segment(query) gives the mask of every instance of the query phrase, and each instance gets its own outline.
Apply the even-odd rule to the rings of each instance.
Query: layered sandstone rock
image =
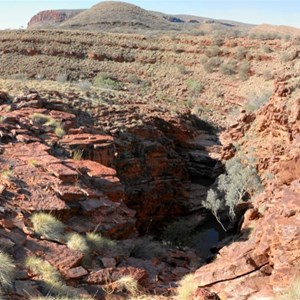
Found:
[[[299,100],[286,91],[293,90],[288,81],[292,76],[277,81],[275,88],[275,92],[267,104],[252,117],[245,115],[223,135],[223,139],[230,141],[234,140],[240,144],[240,151],[249,156],[250,149],[265,185],[265,191],[253,200],[253,209],[246,212],[239,239],[233,243],[221,249],[213,262],[197,270],[196,279],[199,288],[206,288],[217,293],[221,299],[237,299],[242,300],[271,299],[281,291],[287,288],[299,274],[300,242],[300,225],[299,221],[300,205],[300,181],[299,164],[300,142],[299,138],[300,118]],[[223,156],[228,150],[228,146],[223,153]]]
[[[27,28],[31,29],[42,28],[53,27],[57,26],[63,22],[75,16],[79,13],[83,11],[84,10],[48,10],[46,11],[42,11],[35,15],[31,18],[27,25]]]

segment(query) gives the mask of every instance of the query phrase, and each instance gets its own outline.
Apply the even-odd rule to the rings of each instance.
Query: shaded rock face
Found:
[[[265,187],[265,191],[256,197],[253,202],[253,208],[246,212],[241,228],[241,234],[239,240],[221,249],[213,262],[197,270],[196,275],[196,281],[199,288],[206,288],[218,294],[221,299],[237,299],[241,300],[272,299],[281,291],[285,289],[299,276],[300,238],[300,225],[299,221],[300,207],[300,183],[299,162],[300,140],[299,136],[300,120],[299,116],[300,108],[298,99],[292,97],[292,93],[281,92],[294,90],[288,81],[291,77],[280,79],[275,83],[275,91],[269,102],[254,115],[242,115],[239,121],[235,124],[223,135],[223,139],[229,141],[235,140],[239,144],[241,151],[249,151],[250,146],[257,150],[252,152]],[[226,157],[228,153],[228,145],[221,154]]]
[[[75,16],[85,10],[49,10],[45,11],[42,11],[37,14],[31,18],[27,25],[28,30],[29,29],[53,27],[57,26],[63,22]]]
[[[217,169],[218,160],[212,156],[217,154],[220,148],[216,137],[193,124],[193,116],[188,114],[182,116],[181,121],[171,118],[167,121],[160,116],[149,118],[145,125],[129,129],[126,141],[121,137],[121,143],[117,145],[117,149],[120,154],[117,158],[116,165],[118,175],[125,186],[126,196],[126,204],[137,212],[137,227],[143,233],[160,230],[163,224],[181,216],[186,213],[199,209],[207,191],[206,181],[213,181],[219,173]],[[195,198],[195,187],[204,189],[204,196]],[[192,190],[191,181],[195,183]]]

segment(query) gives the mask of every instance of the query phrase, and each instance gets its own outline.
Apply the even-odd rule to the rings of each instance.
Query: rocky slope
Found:
[[[254,199],[252,208],[246,212],[244,220],[241,226],[241,235],[239,240],[221,249],[214,262],[199,269],[195,274],[195,280],[200,292],[202,288],[206,288],[217,293],[223,299],[239,299],[243,300],[262,299],[271,299],[289,286],[299,275],[300,247],[300,225],[299,221],[300,205],[300,173],[299,164],[300,142],[300,107],[298,85],[295,81],[295,75],[290,74],[277,80],[274,87],[274,93],[267,104],[251,117],[245,115],[223,135],[224,143],[234,141],[237,149],[236,154],[245,159],[251,156],[264,181],[265,191]],[[224,152],[225,157],[228,152]]]
[[[212,171],[218,161],[211,157],[219,148],[216,138],[200,128],[189,113],[174,117],[154,108],[150,114],[149,107],[137,104],[124,105],[120,112],[108,106],[88,107],[94,111],[90,115],[77,108],[79,99],[69,99],[58,93],[44,93],[42,97],[35,91],[29,91],[13,99],[2,91],[0,107],[2,119],[0,124],[1,140],[1,211],[0,236],[3,249],[12,256],[17,267],[17,274],[12,287],[6,292],[11,299],[30,299],[46,292],[42,288],[45,278],[29,267],[25,268],[24,261],[30,256],[42,259],[60,272],[70,295],[89,295],[97,299],[105,299],[110,288],[121,299],[127,299],[126,293],[118,289],[116,281],[126,274],[138,280],[145,292],[166,295],[174,293],[169,283],[180,279],[183,275],[194,270],[197,258],[193,251],[183,252],[170,248],[158,261],[157,250],[144,256],[136,250],[138,231],[157,232],[160,222],[169,221],[171,216],[178,216],[195,207],[191,200],[190,178],[196,170],[203,177],[209,173],[213,180],[217,174]],[[65,225],[64,234],[75,232],[84,236],[91,231],[118,241],[114,247],[90,252],[86,262],[83,252],[69,248],[64,238],[56,239],[37,234],[31,217],[37,212],[47,212],[57,217]],[[110,126],[117,120],[123,122],[121,127]],[[151,247],[151,241],[144,240],[142,247]],[[132,121],[137,117],[144,123],[137,125]],[[64,128],[65,134],[61,134],[57,128]]]
[[[140,285],[140,293],[150,294],[150,298],[174,299],[179,278],[196,270],[192,287],[198,287],[194,299],[236,299],[272,299],[289,285],[299,274],[299,76],[299,53],[296,39],[285,40],[274,37],[253,38],[225,36],[214,59],[226,66],[240,59],[230,76],[221,65],[208,72],[205,63],[216,46],[215,36],[162,35],[151,37],[140,35],[55,31],[1,31],[0,61],[6,78],[0,80],[0,89],[6,90],[11,96],[1,91],[1,156],[1,244],[6,252],[12,255],[18,270],[14,284],[9,291],[10,299],[28,299],[30,295],[46,294],[40,274],[24,265],[24,260],[28,255],[43,258],[60,271],[65,283],[74,294],[93,295],[98,299],[113,297],[127,300],[128,294],[116,283],[124,275],[132,274]],[[201,206],[208,189],[222,170],[220,160],[225,161],[235,156],[258,171],[265,191],[241,208],[249,208],[239,226],[241,232],[215,245],[212,250],[218,253],[214,261],[211,257],[196,255],[194,250],[184,252],[169,248],[160,251],[154,241],[137,238],[142,234],[158,235],[165,224],[182,216],[196,217],[198,231],[207,225],[207,215]],[[65,239],[72,232],[78,233],[84,241],[89,233],[96,232],[115,240],[114,247],[89,252],[91,261],[86,261],[84,251],[70,250]],[[31,216],[38,211],[49,212],[64,223],[63,238],[53,240],[35,232]],[[202,116],[224,129],[219,138],[210,123],[203,121]],[[87,80],[93,81],[98,78],[109,81],[110,85],[91,86]],[[246,73],[239,74],[240,68],[249,63]],[[209,241],[209,237],[199,244],[202,249]],[[101,77],[102,71],[109,72],[109,77]]]

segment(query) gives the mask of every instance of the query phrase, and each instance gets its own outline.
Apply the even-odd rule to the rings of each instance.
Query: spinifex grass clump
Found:
[[[85,238],[79,234],[77,233],[69,233],[71,234],[67,235],[67,245],[70,249],[82,252],[82,253],[87,254],[89,251],[89,247]]]
[[[193,298],[193,295],[197,289],[197,284],[194,277],[194,274],[189,274],[185,276],[184,276],[179,283],[177,290],[177,298],[175,299],[182,300],[188,300]]]
[[[31,220],[33,224],[33,228],[35,232],[36,233],[41,236],[43,236],[48,239],[55,240],[60,240],[64,238],[64,224],[53,216],[49,214],[41,212],[37,213],[36,213],[31,216]]]
[[[115,247],[116,247],[116,242],[108,238],[104,237],[100,234],[95,233],[91,232],[86,234],[86,239],[88,243],[93,250],[100,251],[100,252],[103,251],[111,249]]]
[[[37,113],[35,113],[30,116],[33,121],[39,124],[50,127],[54,130],[55,134],[59,137],[61,137],[65,135],[65,132],[63,128],[61,123],[50,116],[48,115]]]
[[[65,285],[61,276],[60,272],[53,267],[50,263],[40,258],[36,257],[27,257],[26,261],[25,262],[25,267],[29,269],[34,275],[36,275],[40,276],[43,282],[43,285],[47,292],[48,293],[50,293],[60,295],[69,295],[70,293],[69,287]]]
[[[120,291],[125,291],[134,296],[135,295],[137,295],[139,289],[138,287],[138,283],[136,279],[129,275],[122,277],[116,281],[117,290]]]
[[[10,286],[11,286],[14,277],[15,271],[15,265],[14,265],[12,260],[9,255],[1,251],[0,252],[0,288],[6,288]]]

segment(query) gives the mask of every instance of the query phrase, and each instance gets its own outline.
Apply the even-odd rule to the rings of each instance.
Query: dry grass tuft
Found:
[[[49,292],[60,295],[64,295],[69,294],[69,290],[68,286],[65,285],[63,281],[60,273],[48,262],[40,258],[34,257],[27,257],[26,262],[25,260],[25,265],[30,271],[36,275],[40,276],[43,281],[43,285],[47,290],[47,292]]]
[[[73,249],[71,250],[79,251],[86,254],[90,250],[86,240],[84,237],[77,233],[72,233],[67,236],[67,244],[68,248]]]
[[[49,239],[54,240],[60,240],[65,237],[64,236],[64,224],[53,216],[49,214],[41,212],[40,213],[36,213],[31,216],[31,220],[33,224],[33,228],[36,233]]]
[[[99,251],[103,251],[108,250],[112,248],[116,247],[116,242],[111,240],[107,238],[102,236],[102,235],[91,232],[86,234],[86,239],[87,241],[94,250]]]
[[[11,286],[14,276],[15,270],[15,266],[10,256],[5,253],[0,251],[0,286],[4,288]]]
[[[179,283],[179,285],[177,289],[177,300],[187,300],[192,299],[192,297],[197,288],[197,285],[194,278],[194,274],[189,274],[185,276],[184,276]]]
[[[139,289],[137,280],[132,277],[133,276],[128,275],[122,277],[116,281],[117,289],[119,291],[125,291],[134,296],[135,295],[137,295]]]

